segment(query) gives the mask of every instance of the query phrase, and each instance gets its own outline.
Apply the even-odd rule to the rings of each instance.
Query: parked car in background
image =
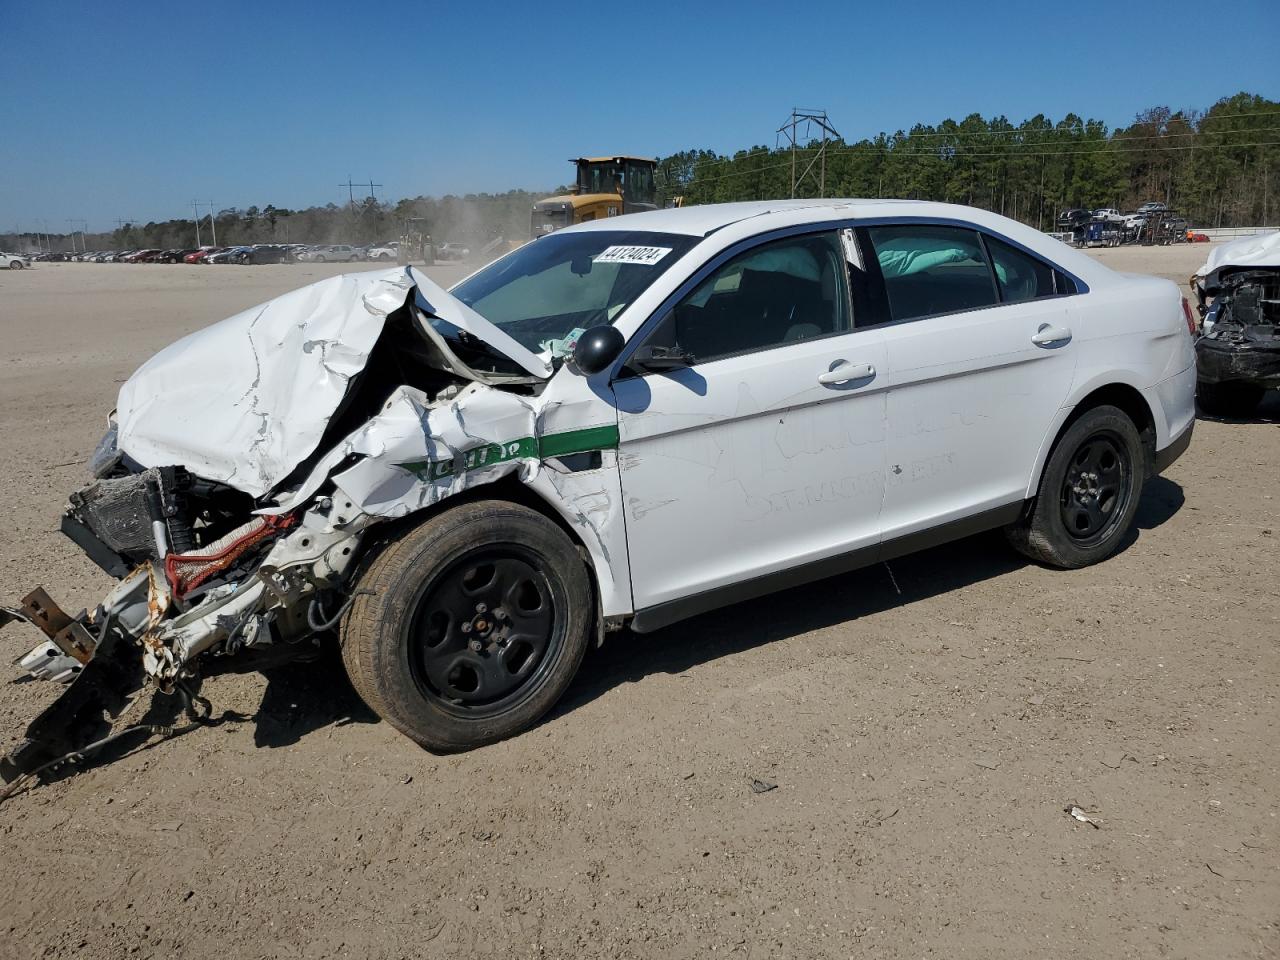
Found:
[[[259,244],[246,248],[240,248],[232,258],[232,261],[241,264],[274,264],[286,262],[287,250],[280,245],[268,244]]]
[[[336,244],[325,247],[317,258],[317,262],[354,262],[364,258],[352,245]]]
[[[366,255],[370,261],[395,261],[398,257],[399,241],[390,241],[386,243],[374,245],[369,248]]]
[[[214,264],[220,264],[236,262],[240,256],[252,248],[245,246],[232,246],[215,253],[207,256],[203,262]]]
[[[1199,402],[1207,413],[1240,417],[1251,415],[1268,390],[1280,388],[1280,230],[1241,238],[1212,250],[1191,281],[1203,321],[1196,347]]]
[[[0,269],[20,270],[31,267],[31,259],[29,255],[12,253],[0,253]]]
[[[227,247],[213,246],[206,246],[196,250],[184,257],[185,263],[193,263],[200,264],[207,263],[210,256],[220,253],[228,249]]]
[[[1061,231],[1074,233],[1081,230],[1090,222],[1092,215],[1090,211],[1082,208],[1072,208],[1062,212],[1058,219],[1058,226]]]

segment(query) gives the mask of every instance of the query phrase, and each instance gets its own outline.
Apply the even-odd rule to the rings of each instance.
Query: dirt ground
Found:
[[[332,661],[206,682],[215,709],[244,715],[17,796],[0,807],[0,956],[101,958],[510,957],[1242,958],[1280,955],[1280,748],[1280,604],[1276,596],[1280,397],[1272,395],[1253,422],[1200,421],[1190,452],[1145,489],[1135,533],[1121,554],[1100,566],[1064,574],[1017,559],[995,535],[969,539],[880,567],[698,618],[649,636],[620,635],[590,655],[564,702],[530,734],[467,754],[440,758],[419,750],[367,711]],[[339,268],[52,264],[0,276],[0,494],[6,507],[0,541],[0,598],[11,603],[39,583],[72,610],[97,602],[109,580],[54,530],[67,493],[78,485],[120,383],[149,354],[186,332]],[[1108,265],[1184,280],[1205,256],[1205,247],[1099,250]],[[7,747],[56,688],[0,679],[0,747]],[[38,637],[18,624],[0,633],[0,661],[19,657]],[[1063,813],[1073,801],[1102,821],[1098,830]],[[777,785],[756,794],[753,778]]]

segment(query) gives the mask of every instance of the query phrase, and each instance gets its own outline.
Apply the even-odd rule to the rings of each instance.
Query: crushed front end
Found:
[[[229,487],[196,478],[181,468],[131,470],[117,459],[110,472],[72,494],[61,524],[62,530],[119,582],[94,610],[69,617],[41,588],[31,592],[17,609],[0,612],[4,621],[24,620],[46,633],[46,640],[18,662],[33,677],[70,682],[64,694],[30,724],[22,742],[0,761],[0,782],[8,783],[79,751],[100,736],[103,722],[118,718],[147,680],[164,693],[194,690],[201,676],[218,672],[237,654],[236,670],[256,657],[274,660],[314,651],[305,641],[335,626],[346,601],[342,586],[370,518],[330,495],[318,497],[305,509],[274,515],[254,514],[254,499]]]
[[[0,800],[22,781],[105,743],[103,736],[138,701],[145,684],[193,702],[200,677],[270,665],[314,652],[320,636],[334,631],[355,595],[351,580],[368,552],[368,529],[425,508],[440,499],[523,467],[537,423],[535,400],[551,367],[517,346],[411,267],[324,280],[192,334],[149,360],[121,388],[116,415],[89,463],[90,482],[70,495],[60,529],[118,583],[94,609],[69,616],[40,588],[12,608],[0,608],[0,626],[25,621],[45,637],[18,665],[32,677],[67,683],[62,695],[30,723],[24,736],[0,763]],[[505,348],[497,373],[478,372],[452,352],[432,323],[447,323],[450,330],[464,330],[476,357]]]
[[[1205,383],[1243,383],[1266,389],[1280,388],[1280,268],[1256,268],[1226,272],[1219,278],[1215,296],[1204,314],[1201,336],[1196,345],[1198,379]]]

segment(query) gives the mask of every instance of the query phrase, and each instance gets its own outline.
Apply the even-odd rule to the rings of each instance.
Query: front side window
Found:
[[[675,307],[669,322],[675,327],[666,334],[698,363],[840,333],[850,329],[845,285],[846,273],[844,252],[834,232],[784,239],[756,247],[733,258],[712,273]]]
[[[682,235],[649,232],[599,231],[549,233],[485,268],[452,289],[452,294],[534,353],[542,353],[577,330],[613,322],[617,315],[690,249],[698,238]]]
[[[955,226],[914,225],[868,227],[867,234],[882,275],[892,321],[900,321],[985,307],[998,303],[998,294],[978,234],[972,230]]]

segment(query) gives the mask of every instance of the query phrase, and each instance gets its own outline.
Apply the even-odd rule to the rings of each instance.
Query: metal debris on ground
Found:
[[[1065,807],[1064,811],[1077,821],[1091,825],[1095,829],[1100,829],[1100,821],[1088,815],[1079,805],[1073,803]]]
[[[768,792],[776,789],[778,785],[775,783],[756,778],[750,779],[750,786],[753,793],[760,794]]]

